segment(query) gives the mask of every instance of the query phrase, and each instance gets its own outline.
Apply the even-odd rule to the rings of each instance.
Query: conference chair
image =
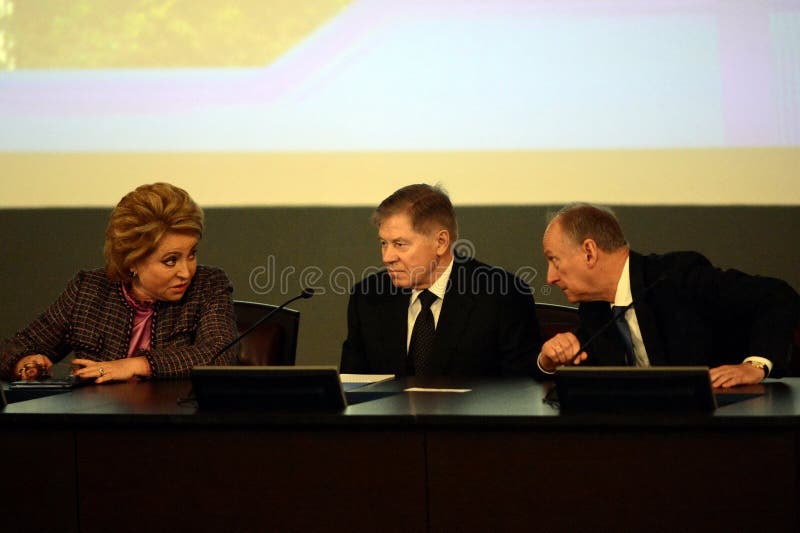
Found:
[[[800,321],[798,321],[793,332],[793,344],[789,356],[789,377],[800,377]]]
[[[536,303],[536,313],[539,324],[542,340],[547,341],[558,333],[569,331],[575,331],[579,324],[578,308],[554,304],[540,303]]]
[[[241,340],[241,349],[239,357],[240,365],[276,365],[291,366],[295,364],[297,341],[299,328],[300,312],[285,307],[263,322],[254,330]],[[240,334],[277,307],[269,304],[234,300],[234,307],[236,316],[237,328]]]

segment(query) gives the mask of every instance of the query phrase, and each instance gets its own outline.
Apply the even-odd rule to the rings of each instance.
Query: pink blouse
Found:
[[[123,292],[126,300],[134,310],[133,324],[127,357],[132,357],[140,350],[149,350],[151,343],[152,320],[154,312],[154,306],[152,302],[138,302],[130,295],[126,287],[123,284]]]

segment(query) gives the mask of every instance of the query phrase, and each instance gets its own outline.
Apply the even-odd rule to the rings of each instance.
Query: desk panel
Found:
[[[258,410],[203,410],[183,400],[192,388],[190,382],[144,382],[85,387],[70,393],[8,405],[0,415],[0,452],[4,458],[32,457],[34,462],[10,462],[1,504],[16,528],[56,531],[212,531],[265,530],[296,531],[524,531],[619,530],[680,531],[692,530],[799,531],[800,472],[800,378],[769,382],[757,392],[707,414],[560,414],[557,408],[542,401],[549,387],[528,379],[480,380],[397,380],[364,387],[358,402],[339,413],[273,412]],[[406,393],[407,386],[470,388],[468,393]]]
[[[0,459],[2,463],[0,483],[0,531],[16,531],[69,532],[78,531],[78,516],[76,502],[75,446],[73,433],[67,430],[31,429],[12,431],[5,428],[0,433]]]
[[[81,431],[77,432],[79,485],[82,531],[226,531],[340,531],[352,528],[359,531],[376,527],[383,531],[414,532],[426,530],[424,439],[420,432],[255,430],[231,431],[169,429],[161,431]]]
[[[467,434],[462,431],[431,431],[427,438],[431,531],[466,530],[519,531],[524,523],[546,531],[759,531],[798,531],[796,508],[798,502],[796,436],[791,432],[757,435],[739,432],[699,431],[600,432],[566,431],[561,432],[511,431]]]

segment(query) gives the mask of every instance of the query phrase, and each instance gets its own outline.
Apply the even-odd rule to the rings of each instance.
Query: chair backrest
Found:
[[[578,308],[554,304],[536,303],[536,313],[543,341],[547,341],[558,333],[569,331],[575,331],[579,324]]]
[[[800,377],[800,321],[798,321],[793,332],[793,341],[789,356],[789,376],[796,377]]]
[[[272,317],[262,323],[242,340],[239,361],[242,365],[294,365],[296,356],[297,340],[299,328],[300,312],[292,309],[284,308],[275,313]],[[269,304],[243,301],[234,301],[234,307],[236,316],[237,328],[240,334],[277,307]]]

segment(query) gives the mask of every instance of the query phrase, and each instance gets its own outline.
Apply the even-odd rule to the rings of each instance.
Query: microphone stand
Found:
[[[314,289],[310,288],[306,288],[298,295],[288,300],[272,310],[261,318],[217,352],[206,364],[207,366],[211,365],[226,351],[240,341],[254,330],[258,326],[279,311],[291,303],[297,300],[311,298],[315,293]],[[178,398],[178,404],[182,405],[188,402],[192,402],[196,401],[196,397],[193,386],[186,398]]]
[[[211,365],[226,351],[240,341],[258,327],[262,323],[271,317],[276,313],[291,303],[297,300],[311,298],[315,293],[314,289],[306,288],[298,295],[294,297],[275,308],[258,320],[247,329],[222,348],[210,359],[206,365]]]

